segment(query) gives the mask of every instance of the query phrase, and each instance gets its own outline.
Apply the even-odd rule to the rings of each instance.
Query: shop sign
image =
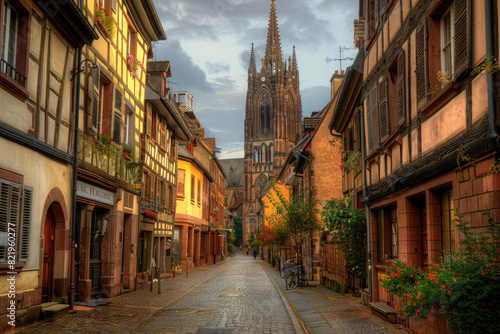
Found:
[[[114,205],[114,193],[92,185],[88,184],[84,182],[78,181],[77,184],[77,190],[76,195],[94,200],[105,203],[110,205]]]

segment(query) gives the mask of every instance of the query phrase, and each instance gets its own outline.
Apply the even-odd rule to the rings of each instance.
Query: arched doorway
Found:
[[[55,236],[55,223],[54,214],[52,208],[49,208],[46,215],[44,231],[43,258],[43,265],[42,288],[42,302],[48,302],[52,301],[53,283],[54,266]]]

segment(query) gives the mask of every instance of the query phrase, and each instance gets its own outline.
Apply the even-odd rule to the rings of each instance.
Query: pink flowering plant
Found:
[[[489,225],[485,231],[473,232],[468,222],[464,222],[462,215],[457,215],[457,228],[462,236],[457,251],[446,255],[438,262],[430,265],[427,272],[415,266],[411,261],[407,264],[399,260],[391,262],[386,267],[386,272],[381,279],[381,286],[389,293],[399,297],[399,304],[395,307],[399,315],[403,317],[419,316],[423,319],[427,317],[432,308],[445,315],[449,326],[456,333],[496,333],[498,329],[497,324],[500,317],[500,272],[497,262],[500,258],[500,224],[494,222],[494,215],[487,212]]]
[[[131,72],[132,76],[137,77],[138,75],[138,71],[142,65],[142,63],[136,58],[134,58],[134,56],[130,54],[128,54],[127,57],[127,64]]]

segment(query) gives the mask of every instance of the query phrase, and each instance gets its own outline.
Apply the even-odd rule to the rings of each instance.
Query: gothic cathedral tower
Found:
[[[248,88],[246,102],[245,131],[244,179],[243,226],[243,243],[247,243],[250,233],[258,230],[261,225],[261,210],[259,198],[270,177],[278,175],[289,152],[295,145],[299,139],[302,122],[302,109],[299,88],[299,74],[294,46],[292,57],[284,61],[281,48],[276,11],[275,0],[272,0],[266,49],[265,55],[261,58],[262,62],[262,69],[257,73],[254,49],[252,45],[248,75]]]

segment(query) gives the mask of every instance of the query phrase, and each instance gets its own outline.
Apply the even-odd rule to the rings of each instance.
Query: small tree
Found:
[[[366,280],[366,237],[365,214],[362,209],[356,209],[352,207],[352,202],[350,198],[344,199],[332,199],[328,201],[323,205],[321,213],[322,218],[326,226],[332,235],[337,246],[343,251],[345,259],[347,263],[347,268],[350,273],[361,281],[363,286]]]
[[[272,190],[277,195],[276,198],[270,197],[271,202],[276,209],[276,213],[268,217],[270,224],[277,232],[277,241],[286,243],[287,238],[290,241],[296,255],[302,259],[301,252],[303,244],[306,238],[311,236],[313,232],[322,228],[317,215],[317,209],[315,209],[315,201],[310,191],[301,191],[289,201],[276,185],[276,180],[272,178],[273,186]]]

